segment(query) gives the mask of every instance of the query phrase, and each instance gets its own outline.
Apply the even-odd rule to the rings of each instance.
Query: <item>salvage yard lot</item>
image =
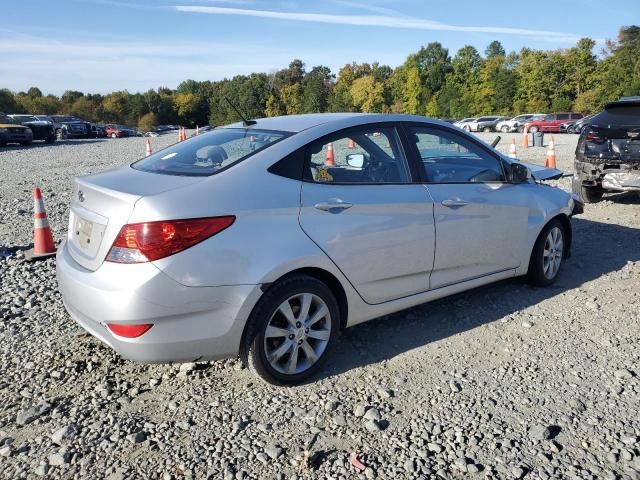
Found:
[[[574,252],[553,288],[535,289],[514,278],[375,320],[343,332],[334,357],[317,381],[297,388],[276,388],[259,382],[235,360],[182,365],[143,365],[125,361],[91,337],[75,335],[80,331],[65,311],[57,291],[54,259],[34,264],[0,256],[0,478],[25,478],[43,474],[51,478],[380,478],[574,478],[639,479],[640,472],[640,196],[619,193],[587,207],[574,221]],[[28,245],[32,240],[32,188],[41,185],[55,239],[64,237],[73,177],[129,163],[144,154],[143,138],[83,140],[0,150],[0,249]],[[570,174],[577,135],[555,135],[558,167]],[[518,150],[524,161],[544,164],[545,148]],[[499,148],[506,152],[513,137],[520,146],[520,134],[503,134]],[[175,141],[171,135],[152,139],[154,151]],[[362,473],[349,462],[353,452],[367,468]],[[489,143],[497,134],[478,134]],[[568,178],[557,183],[569,189]]]

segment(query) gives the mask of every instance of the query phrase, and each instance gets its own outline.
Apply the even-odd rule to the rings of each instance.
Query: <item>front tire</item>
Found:
[[[293,385],[302,383],[318,371],[330,355],[336,343],[340,326],[340,310],[335,295],[323,282],[305,275],[292,275],[272,286],[261,298],[250,316],[240,354],[243,361],[251,371],[269,383],[277,385]]]
[[[529,132],[532,133],[537,133],[539,130],[540,129],[536,126],[532,126],[529,128]]]
[[[117,138],[117,134],[115,133],[113,133],[110,135],[113,139]]]
[[[558,276],[565,257],[565,250],[567,245],[564,227],[559,219],[554,219],[545,226],[535,243],[530,259],[529,267],[527,275],[527,282],[536,286],[548,286],[554,283]]]
[[[509,133],[510,129],[507,125],[501,127],[501,131],[504,133]]]
[[[492,128],[490,127],[484,127],[483,130],[483,132],[487,133],[492,132]]]

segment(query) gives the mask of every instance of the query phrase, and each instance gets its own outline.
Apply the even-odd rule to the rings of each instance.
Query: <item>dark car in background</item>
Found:
[[[612,102],[606,105],[604,111],[594,116],[583,130],[579,139],[576,151],[573,191],[581,196],[585,202],[590,203],[600,200],[605,192],[640,191],[640,100],[629,99]]]
[[[560,128],[561,132],[571,133],[575,134],[579,134],[587,127],[589,122],[595,115],[589,115],[580,119],[563,124],[562,124]]]
[[[59,127],[56,131],[58,138],[91,138],[92,136],[91,124],[75,116],[61,115],[52,115],[51,118]]]
[[[22,125],[30,128],[33,134],[33,140],[41,140],[52,144],[56,139],[56,135],[53,122],[49,120],[41,119],[33,115],[25,114],[12,114],[7,116],[16,122]]]

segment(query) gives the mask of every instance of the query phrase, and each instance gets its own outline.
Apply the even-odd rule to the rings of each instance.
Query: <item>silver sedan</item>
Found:
[[[250,369],[272,384],[297,384],[317,372],[334,347],[340,330],[396,311],[502,279],[523,276],[531,283],[543,286],[555,282],[572,242],[570,217],[582,208],[574,196],[539,181],[560,175],[560,171],[531,166],[509,159],[478,139],[446,123],[417,116],[369,114],[316,114],[262,119],[216,129],[170,147],[123,168],[75,179],[67,239],[57,253],[57,275],[65,307],[76,322],[126,358],[146,362],[176,362],[217,359],[240,354]]]

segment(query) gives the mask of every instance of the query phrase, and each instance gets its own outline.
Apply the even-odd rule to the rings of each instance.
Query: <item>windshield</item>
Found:
[[[193,176],[207,176],[212,175],[241,161],[291,134],[283,132],[264,130],[226,129],[217,129],[208,133],[195,137],[184,143],[178,143],[154,154],[133,164],[132,167],[139,170],[163,174]]]

